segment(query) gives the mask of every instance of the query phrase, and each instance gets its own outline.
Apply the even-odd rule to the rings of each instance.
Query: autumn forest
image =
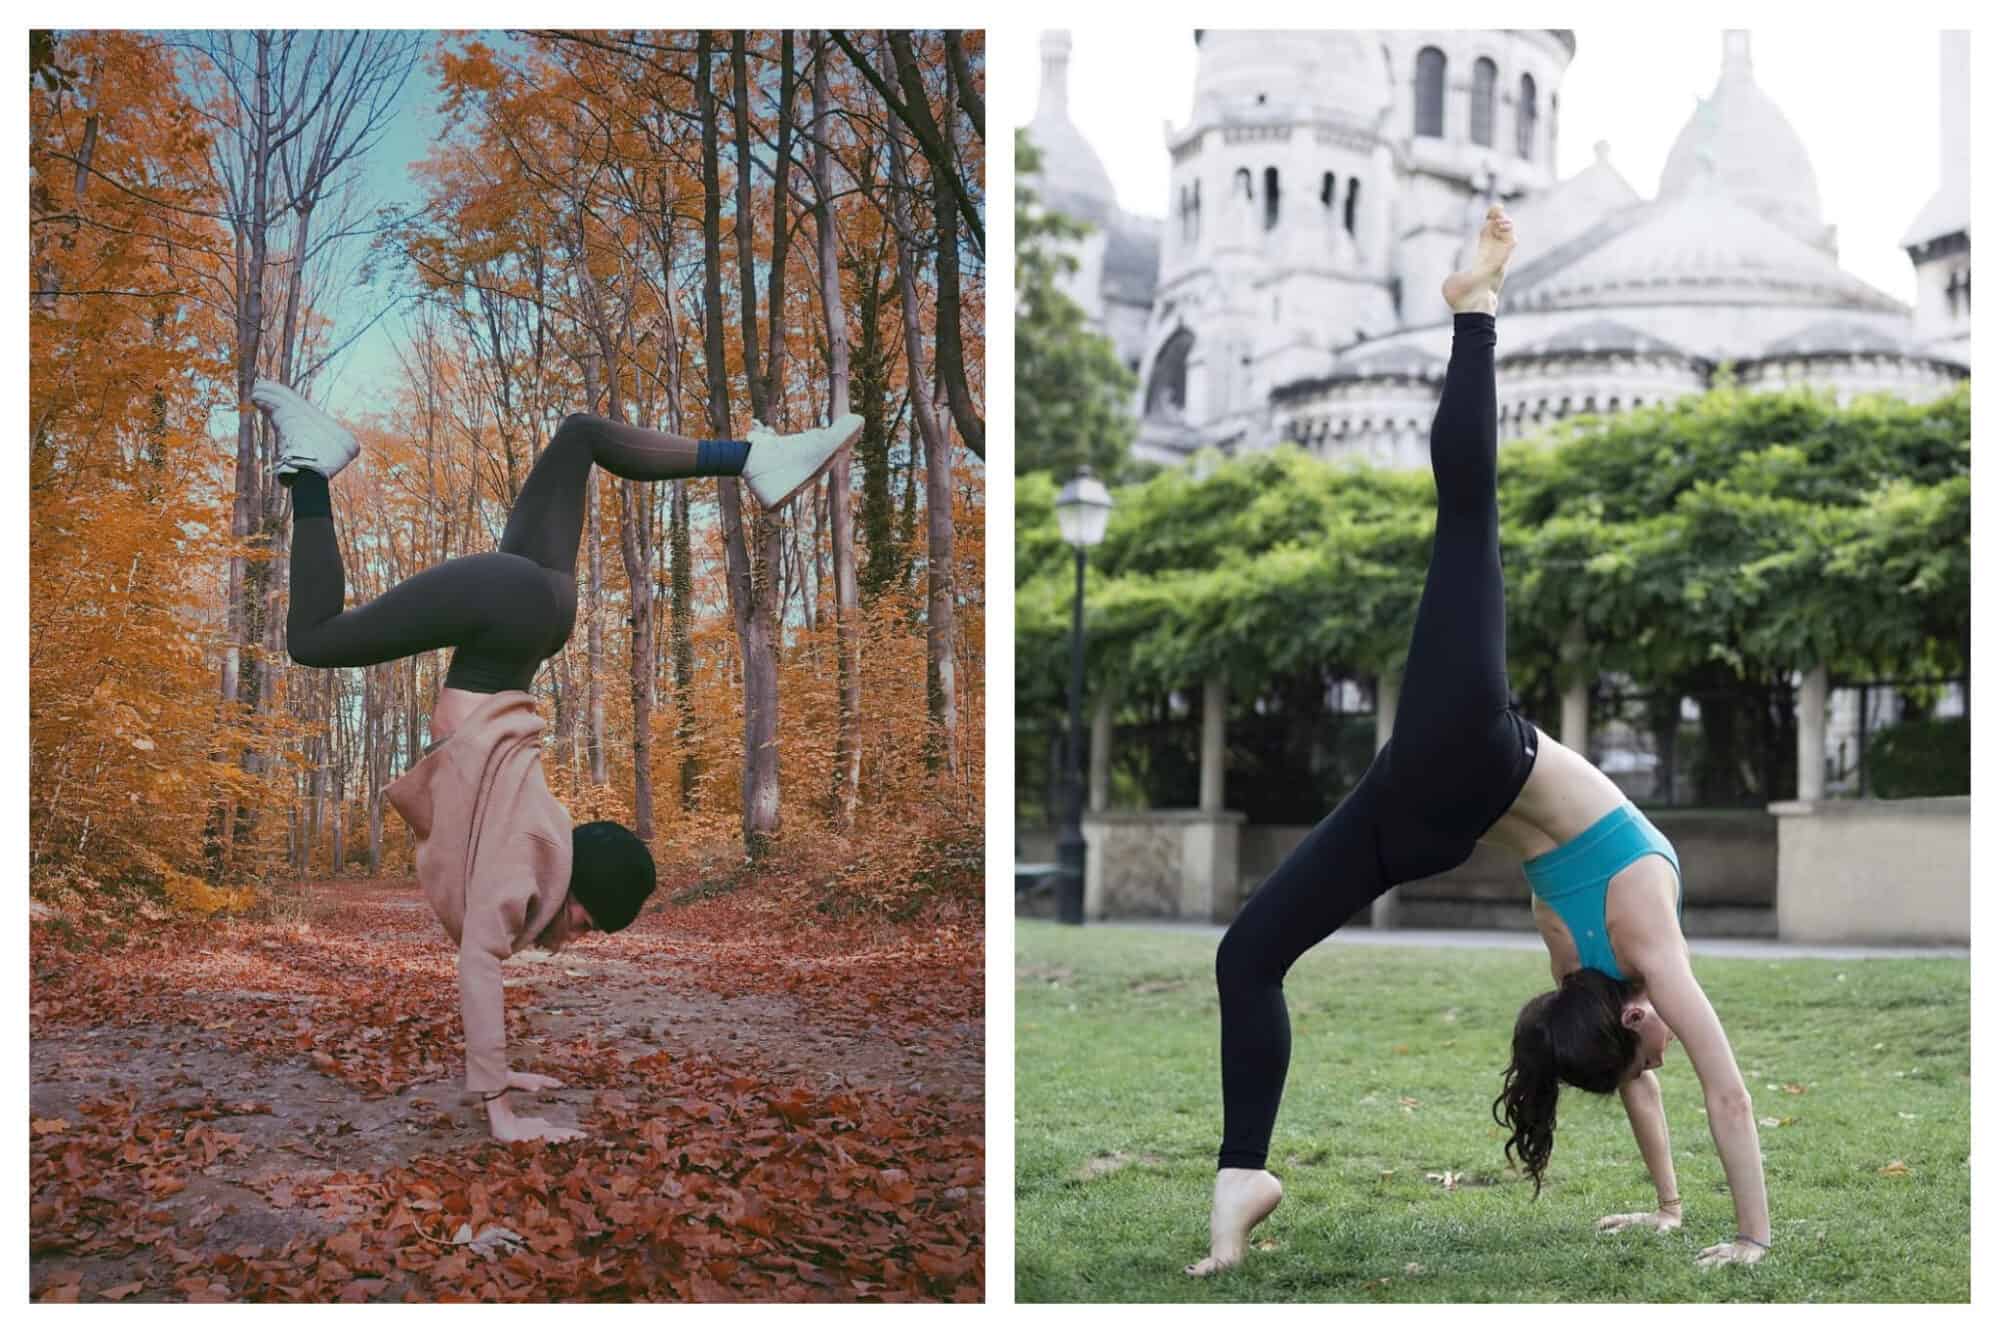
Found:
[[[979,32],[277,32],[35,31],[30,40],[29,628],[33,1294],[39,1299],[973,1298],[980,1294],[985,446],[984,40]],[[565,961],[507,974],[510,1040],[585,1140],[536,1150],[490,1141],[455,1099],[461,1035],[450,951],[412,885],[412,835],[383,794],[424,752],[448,653],[342,670],[294,665],[284,644],[292,516],[272,422],[248,398],[259,377],[293,386],[355,433],[362,453],[331,485],[350,608],[447,559],[492,550],[540,449],[574,411],[711,441],[860,415],[861,433],[812,487],[767,510],[733,477],[642,484],[595,472],[578,568],[575,632],[534,678],[546,784],[577,821],[619,820],[649,846],[660,874],[646,917]],[[437,132],[404,153],[419,104]]]

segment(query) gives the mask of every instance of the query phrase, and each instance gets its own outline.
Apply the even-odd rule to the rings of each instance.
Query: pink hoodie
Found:
[[[504,1090],[508,1078],[501,961],[526,947],[557,917],[568,895],[572,851],[570,815],[546,788],[540,764],[542,723],[530,693],[504,690],[491,696],[446,739],[395,781],[384,793],[415,834],[417,877],[447,934],[459,947],[459,972],[469,1092]]]

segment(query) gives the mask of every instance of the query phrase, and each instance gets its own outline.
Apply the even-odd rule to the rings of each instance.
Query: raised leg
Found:
[[[1416,616],[1398,704],[1395,736],[1399,754],[1436,753],[1439,746],[1505,708],[1509,700],[1505,653],[1505,604],[1497,503],[1497,408],[1494,376],[1495,328],[1492,315],[1455,314],[1452,353],[1431,435],[1431,456],[1437,491],[1437,519],[1430,563]]]
[[[544,654],[536,655],[549,638],[556,607],[546,573],[518,557],[490,554],[455,559],[423,571],[360,607],[344,608],[344,569],[337,541],[326,480],[313,471],[300,470],[293,484],[294,517],[286,649],[295,662],[314,667],[366,666],[448,646],[477,656],[524,665],[528,679]],[[516,665],[514,678],[488,688],[526,688]]]
[[[1412,634],[1394,730],[1395,785],[1409,795],[1414,785],[1427,785],[1447,795],[1462,786],[1469,800],[1508,771],[1516,746],[1500,720],[1510,701],[1506,669],[1505,604],[1497,503],[1498,420],[1495,364],[1497,296],[1515,244],[1511,222],[1497,205],[1489,208],[1471,267],[1445,281],[1444,295],[1455,311],[1452,351],[1431,435],[1431,459],[1437,494],[1437,518],[1431,559]]]
[[[740,472],[748,446],[727,442],[717,445],[579,413],[566,417],[537,460],[513,506],[500,543],[500,552],[524,557],[559,573],[574,574],[587,508],[590,471],[594,465],[625,479],[651,481],[706,475],[727,475]]]

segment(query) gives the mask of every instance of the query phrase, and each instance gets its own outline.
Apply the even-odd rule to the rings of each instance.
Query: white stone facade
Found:
[[[1451,332],[1436,289],[1456,266],[1489,198],[1506,201],[1525,237],[1503,296],[1499,377],[1504,439],[1580,413],[1620,411],[1704,390],[1724,363],[1746,386],[1829,385],[1842,400],[1883,389],[1917,401],[1948,391],[1969,368],[1968,70],[1962,33],[1944,36],[1942,189],[1906,237],[1921,289],[1916,312],[1841,270],[1806,148],[1756,82],[1746,33],[1725,33],[1718,85],[1682,129],[1651,201],[1618,175],[1602,142],[1591,166],[1564,181],[1554,177],[1562,78],[1575,49],[1567,30],[1203,32],[1190,120],[1164,135],[1173,166],[1164,223],[1119,211],[1100,162],[1066,120],[1067,36],[1045,37],[1043,103],[1029,132],[1047,155],[1043,184],[1050,203],[1096,224],[1071,291],[1139,373],[1137,458],[1176,463],[1205,445],[1233,452],[1298,441],[1329,458],[1422,467]],[[1153,269],[1142,273],[1150,228]]]
[[[1918,296],[1915,317],[1915,337],[1926,350],[1955,361],[1969,363],[1971,312],[1970,185],[1969,170],[1970,34],[1961,30],[1941,33],[1940,188],[1913,223],[1902,242],[1916,269]]]

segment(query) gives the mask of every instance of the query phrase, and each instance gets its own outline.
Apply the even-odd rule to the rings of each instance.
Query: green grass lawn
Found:
[[[1661,1072],[1686,1221],[1677,1234],[1596,1234],[1598,1216],[1649,1207],[1654,1195],[1618,1100],[1564,1090],[1554,1156],[1541,1199],[1506,1162],[1490,1113],[1518,1005],[1550,982],[1541,952],[1320,946],[1288,978],[1294,1056],[1269,1161],[1287,1193],[1243,1267],[1208,1283],[1182,1278],[1181,1267],[1205,1253],[1207,1206],[1221,1124],[1212,937],[1154,930],[1017,921],[1017,1299],[1024,1301],[1337,1301],[1550,1302],[1757,1301],[1964,1302],[1969,1300],[1969,964],[1965,961],[1696,960],[1696,971],[1728,1030],[1755,1102],[1771,1200],[1774,1254],[1760,1266],[1703,1272],[1693,1262],[1700,1249],[1735,1232],[1730,1196],[1704,1120],[1699,1083],[1677,1046]]]

